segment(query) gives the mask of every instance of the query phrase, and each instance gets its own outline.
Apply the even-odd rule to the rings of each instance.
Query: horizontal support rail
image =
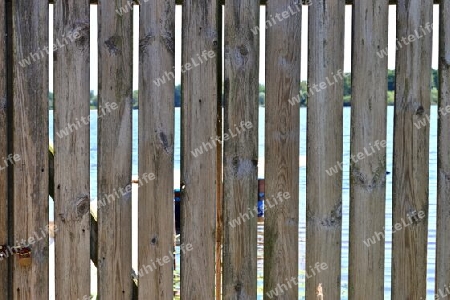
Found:
[[[399,0],[389,0],[389,4],[394,5],[396,5],[398,1]],[[345,3],[348,5],[352,5],[354,1],[355,0],[345,0]],[[178,5],[182,5],[183,4],[183,0],[176,0],[176,4]],[[268,0],[260,0],[260,5],[266,5],[267,1]],[[90,3],[96,5],[94,4],[98,4],[98,0],[91,0]],[[135,5],[139,5],[139,0],[133,0],[133,1]],[[434,0],[434,4],[439,4],[441,0]],[[221,4],[223,5],[225,4],[225,0],[220,0]],[[52,4],[54,3],[54,0],[49,0],[49,3]],[[11,0],[7,0],[7,2],[9,1]],[[303,4],[306,5],[308,4]]]

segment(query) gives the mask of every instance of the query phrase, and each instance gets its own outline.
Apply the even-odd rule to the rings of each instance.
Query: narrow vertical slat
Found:
[[[444,115],[449,114],[450,100],[450,21],[447,16],[450,16],[450,1],[446,0],[442,0],[440,5],[439,30],[440,34],[439,47],[439,110],[438,133],[438,170],[437,207],[436,257],[436,294],[440,290],[444,291],[450,281],[450,235],[448,234],[450,230],[450,202],[448,201],[450,193],[450,119]]]
[[[224,237],[223,236],[223,189],[223,145],[217,147],[216,155],[218,163],[217,162],[216,185],[216,235],[215,258],[215,266],[216,264],[215,277],[216,282],[215,289],[215,293],[216,300],[222,300],[222,280],[223,268],[222,261],[223,248],[222,246]],[[222,136],[223,124],[224,121],[222,97],[217,97],[217,109],[216,132],[217,136]],[[218,14],[218,32],[223,32],[222,28],[223,22],[223,5],[219,5]],[[217,73],[218,71],[217,81],[222,84],[222,75],[223,65],[222,60],[218,60]],[[218,36],[218,45],[221,45],[217,50],[218,57],[222,57],[223,34]],[[222,93],[222,85],[219,84],[218,86],[220,96]]]
[[[292,106],[288,100],[299,96],[300,84],[301,28],[301,4],[288,0],[267,2],[266,19],[270,22],[267,26],[266,33],[266,92],[265,115],[265,210],[264,241],[264,299],[271,298],[268,294],[276,290],[280,285],[289,286],[278,298],[283,299],[298,299],[298,286],[291,282],[292,278],[297,279],[299,274],[298,262],[299,188],[299,170],[298,166],[300,129],[300,110],[298,106]],[[257,188],[252,191],[257,193]]]
[[[102,117],[98,119],[98,235],[99,239],[98,262],[98,292],[101,299],[130,299],[132,294],[132,283],[130,276],[132,269],[131,211],[132,129],[132,12],[119,14],[115,11],[128,6],[128,0],[112,1],[101,0],[98,5],[99,49],[99,113]]]
[[[183,42],[182,49],[182,65],[190,64],[190,71],[185,66],[182,75],[182,113],[181,144],[182,150],[181,171],[181,242],[185,245],[192,244],[192,250],[181,252],[181,299],[214,299],[215,291],[215,277],[216,209],[217,149],[215,145],[217,113],[217,100],[220,95],[218,76],[219,65],[218,60],[219,46],[219,7],[218,0],[186,0],[183,6],[182,33]],[[209,51],[213,53],[213,57],[204,58]],[[203,154],[198,154],[197,149],[202,149]]]
[[[48,80],[48,57],[44,49],[48,45],[49,7],[47,0],[17,0],[12,2],[12,46],[14,50],[12,57],[13,79],[12,88],[13,120],[12,124],[13,144],[12,153],[20,155],[20,160],[13,166],[12,199],[14,204],[13,211],[13,240],[21,242],[23,238],[28,244],[29,238],[44,230],[48,224],[48,177]],[[12,259],[13,269],[13,299],[48,299],[49,293],[49,276],[48,238],[35,239],[35,243],[31,245],[32,257],[31,265],[27,267],[20,266],[17,259]],[[28,60],[29,64],[23,61]]]
[[[414,124],[419,121],[426,121],[430,111],[430,88],[432,33],[423,34],[422,30],[427,31],[426,26],[432,25],[432,0],[399,0],[397,8],[397,42],[398,46],[396,54],[396,82],[394,128],[393,195],[393,217],[392,224],[404,224],[402,230],[398,230],[393,234],[392,251],[392,299],[419,299],[426,296],[427,241],[428,216],[429,142],[429,124],[418,129]],[[408,39],[410,35],[417,36],[417,34],[423,35],[410,43]]]
[[[350,208],[349,291],[349,299],[384,299],[384,239],[368,248],[364,242],[376,232],[382,232],[385,224],[386,164],[386,124],[387,56],[380,58],[376,53],[381,49],[388,48],[388,0],[369,0],[367,1],[356,1],[353,6],[353,27],[352,83],[351,154],[357,158],[350,160]],[[358,153],[364,153],[366,157],[360,160],[357,159]],[[384,141],[384,147],[379,144]]]
[[[308,84],[309,88],[307,124],[307,197],[306,212],[307,216],[306,229],[306,270],[308,275],[306,279],[306,298],[316,299],[316,289],[321,282],[325,299],[340,299],[342,206],[342,171],[338,169],[336,174],[329,176],[327,170],[342,161],[343,139],[343,83],[342,79],[344,39],[345,3],[333,0],[319,0],[312,3],[309,9],[309,25]],[[313,269],[318,264],[327,263],[328,269],[319,271]]]
[[[223,299],[256,299],[257,287],[257,213],[254,209],[257,205],[258,118],[258,110],[259,36],[252,33],[251,29],[259,25],[259,0],[230,0],[225,3],[225,42],[224,57],[225,61],[224,116],[224,134],[230,136],[224,143],[224,159],[223,163],[224,181],[223,215],[224,219],[223,271]],[[241,221],[240,225],[230,225],[237,220]],[[230,133],[238,136],[233,137]],[[246,221],[241,219],[242,215]]]
[[[2,1],[0,5],[0,87],[0,157],[7,157],[9,149],[8,148],[8,117],[6,83],[7,73],[6,66],[7,60],[6,55],[7,51],[6,34],[6,1]],[[4,163],[0,161],[0,245],[4,245],[8,244],[9,231],[8,224],[8,172],[10,169],[5,167]],[[0,258],[0,273],[5,275],[0,277],[0,299],[8,299],[9,284],[9,270],[8,266],[10,259],[7,260]]]
[[[139,271],[143,272],[139,278],[139,299],[173,299],[173,262],[158,265],[157,261],[170,256],[173,250],[174,198],[173,190],[174,124],[174,82],[170,81],[164,84],[156,84],[159,77],[163,76],[165,72],[174,72],[175,42],[175,0],[165,1],[151,0],[141,6],[140,11],[139,64],[140,68],[139,101],[139,176],[142,185],[139,189]],[[155,174],[155,179],[149,180],[149,174]],[[144,266],[152,267],[145,271]]]
[[[55,1],[54,14],[54,44],[62,43],[66,44],[54,53],[54,166],[55,174],[54,178],[55,222],[58,230],[55,241],[55,292],[57,299],[76,299],[90,294],[90,196],[90,135],[89,116],[90,112],[89,95],[89,18],[90,12],[88,0],[81,1],[75,0]],[[60,134],[64,129],[68,135]]]

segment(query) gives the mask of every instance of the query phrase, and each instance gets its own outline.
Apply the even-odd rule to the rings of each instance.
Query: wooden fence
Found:
[[[90,293],[90,260],[98,266],[98,292],[101,299],[173,299],[173,264],[165,263],[137,280],[132,278],[132,200],[129,192],[102,207],[96,217],[90,215],[90,149],[89,126],[81,126],[65,138],[55,139],[54,178],[49,192],[48,109],[49,39],[64,38],[71,41],[54,51],[54,133],[89,116],[89,40],[90,0],[54,0],[54,37],[49,37],[49,0],[5,0],[0,7],[0,158],[0,208],[0,279],[0,299],[49,299],[49,281],[55,281],[57,299],[81,299]],[[250,217],[235,229],[227,225],[257,205],[259,35],[252,32],[260,20],[260,0],[183,0],[182,63],[186,68],[182,76],[181,242],[194,250],[181,252],[181,299],[257,299],[257,217]],[[387,46],[389,0],[342,1],[330,0],[308,0],[309,28],[302,28],[301,13],[285,15],[281,12],[303,9],[300,1],[280,0],[266,2],[266,18],[284,18],[265,29],[266,33],[265,186],[266,201],[281,194],[284,199],[265,213],[264,236],[264,298],[299,274],[299,107],[288,102],[299,95],[301,68],[308,68],[308,83],[324,83],[343,69],[345,4],[353,5],[351,154],[356,154],[376,141],[386,140],[387,59],[376,54]],[[153,81],[175,66],[175,7],[178,1],[140,0],[139,45],[139,176],[151,173],[156,177],[140,187],[138,206],[139,266],[150,265],[173,251],[174,84],[155,85]],[[427,238],[428,228],[429,125],[417,131],[413,123],[426,120],[430,113],[430,79],[432,35],[427,34],[397,50],[393,174],[393,225],[411,218],[415,223],[393,235],[392,262],[392,299],[418,300],[426,297]],[[308,95],[306,239],[306,270],[324,262],[329,268],[306,279],[306,299],[341,299],[342,171],[330,177],[325,170],[343,160],[343,83],[340,79],[332,85]],[[115,10],[128,5],[128,0],[98,1],[99,105],[103,107],[113,104],[117,107],[98,121],[98,195],[100,199],[130,188],[132,157],[132,13],[119,15]],[[386,152],[385,148],[350,165],[350,199],[349,299],[384,299],[384,242],[367,247],[362,241],[374,233],[382,230],[385,222]],[[436,291],[450,283],[450,201],[450,118],[439,118],[437,222]],[[439,0],[439,107],[445,110],[450,104],[450,0]],[[408,37],[433,20],[433,0],[397,0],[397,38]],[[49,249],[48,238],[20,244],[20,239],[34,236],[48,225],[49,193],[55,201],[55,278],[49,278]],[[285,289],[276,299],[299,299],[297,287]],[[213,145],[198,158],[190,154],[205,143]],[[18,63],[32,53],[37,55],[27,67]],[[308,45],[301,44],[301,32],[308,30]],[[308,66],[300,66],[301,55],[308,55]],[[226,136],[228,129],[242,131],[232,138]],[[253,130],[245,130],[241,122],[255,125]],[[18,259],[7,257],[10,249]]]

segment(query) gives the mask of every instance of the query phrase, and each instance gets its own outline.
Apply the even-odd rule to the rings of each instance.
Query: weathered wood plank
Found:
[[[131,229],[131,199],[132,133],[132,19],[133,13],[127,13],[120,16],[115,10],[127,4],[126,0],[112,2],[108,1],[100,1],[98,9],[99,43],[99,91],[98,95],[101,117],[98,122],[98,193],[99,197],[98,214],[98,235],[99,239],[98,250],[98,291],[101,299],[130,299],[132,294],[132,283],[129,278],[132,271],[131,260]]]
[[[12,2],[12,46],[14,50],[12,57],[13,81],[11,102],[13,106],[13,119],[12,128],[13,142],[12,153],[20,156],[20,160],[13,166],[13,184],[11,199],[13,204],[13,236],[11,240],[18,241],[26,240],[23,244],[28,244],[35,235],[45,229],[48,224],[48,90],[48,57],[44,49],[48,44],[49,8],[47,0],[18,0]],[[48,238],[34,239],[31,248],[32,261],[30,266],[26,267],[20,265],[17,259],[12,260],[13,281],[12,286],[12,299],[48,299],[49,293],[49,278]]]
[[[348,5],[352,5],[354,2],[354,0],[345,0],[345,3]],[[389,4],[392,5],[398,4],[397,3],[397,1],[399,0],[389,0]],[[260,5],[265,5],[267,4],[267,0],[260,0]],[[183,0],[176,0],[176,4],[178,5],[182,5],[183,4]],[[438,4],[442,2],[440,1],[445,1],[443,0],[434,0],[434,4]],[[98,0],[91,0],[90,3],[93,4],[97,4],[98,2]],[[220,4],[224,5],[225,4],[225,0],[220,0]],[[54,3],[54,0],[49,0],[49,2],[50,4]],[[134,1],[136,5],[138,4],[138,0],[136,0]],[[304,5],[309,5],[305,3]]]
[[[5,1],[0,4],[0,20],[4,20],[0,24],[0,157],[7,157],[9,152],[8,145],[8,130],[9,126],[8,121],[8,112],[7,91],[7,62],[6,53],[7,55],[6,28],[6,3]],[[0,245],[8,245],[9,230],[8,221],[9,221],[8,210],[8,173],[10,169],[6,167],[4,162],[0,162]],[[8,299],[10,291],[9,272],[9,266],[11,259],[0,259],[0,274],[5,274],[0,277],[0,299]]]
[[[57,1],[54,8],[54,43],[62,42],[68,44],[55,52],[54,69],[54,169],[55,221],[58,231],[55,241],[55,294],[57,299],[76,299],[90,294],[90,173],[90,128],[88,119],[90,115],[89,48],[89,18],[90,12],[89,1],[67,0],[69,1]],[[70,129],[69,135],[58,135],[61,131]]]
[[[291,282],[291,278],[298,279],[298,236],[299,214],[299,170],[298,166],[300,126],[300,111],[298,106],[292,106],[288,100],[299,95],[300,79],[301,37],[301,5],[297,5],[288,0],[281,0],[274,2],[268,2],[266,10],[267,19],[271,22],[266,31],[266,93],[265,116],[265,213],[264,240],[264,299],[269,299],[268,294],[282,284],[290,287],[280,295],[278,299],[298,299],[298,286]],[[257,188],[252,190],[254,195],[257,195]]]
[[[145,173],[156,173],[156,178],[147,183],[143,181],[139,191],[139,268],[146,266],[152,266],[139,277],[139,299],[173,299],[173,261],[160,265],[151,263],[169,256],[173,250],[174,218],[173,192],[174,146],[174,81],[170,81],[165,84],[156,84],[158,78],[166,72],[174,72],[175,58],[175,0],[165,1],[151,0],[140,8],[140,24],[139,47],[140,54],[139,115],[139,172],[140,178],[145,178]]]
[[[182,53],[182,65],[190,64],[189,70],[185,67],[182,76],[182,113],[181,144],[182,150],[181,173],[181,242],[186,246],[191,245],[193,250],[181,252],[181,299],[214,299],[215,289],[215,272],[216,212],[217,148],[216,133],[217,105],[221,89],[218,81],[219,57],[220,50],[218,24],[219,4],[217,0],[187,0],[183,7],[182,34],[183,38]],[[202,155],[195,151],[202,149]]]
[[[371,1],[357,1],[353,6],[353,27],[352,84],[351,153],[354,157],[350,162],[350,225],[349,274],[349,299],[384,299],[384,239],[369,247],[362,242],[370,238],[376,232],[382,232],[385,224],[386,138],[386,125],[387,57],[380,58],[376,53],[380,50],[388,47],[388,0],[373,0]],[[357,159],[358,153],[364,153],[365,159]],[[379,144],[384,140],[384,147]]]
[[[425,120],[430,111],[430,81],[432,36],[431,32],[432,20],[432,0],[399,0],[397,11],[397,39],[402,41],[396,52],[396,78],[394,130],[393,193],[393,219],[392,223],[396,231],[393,235],[392,250],[392,299],[419,299],[426,296],[427,241],[428,216],[429,132],[428,124],[419,129],[414,124],[419,121]],[[402,224],[401,230],[395,228],[396,224]],[[409,40],[410,35],[416,38],[415,42]],[[417,39],[417,33],[423,36]]]
[[[439,30],[439,100],[438,143],[438,165],[437,204],[437,221],[436,244],[436,284],[435,282],[436,294],[439,290],[444,291],[450,281],[450,235],[448,234],[450,230],[450,204],[448,200],[450,193],[450,119],[447,115],[450,111],[450,44],[450,21],[448,17],[450,14],[450,1],[446,0],[442,0],[440,5]]]
[[[345,9],[343,2],[331,0],[321,0],[313,2],[309,9],[309,35],[308,78],[309,87],[307,133],[307,165],[306,242],[307,246],[306,255],[307,276],[306,281],[306,298],[315,299],[317,287],[322,284],[324,299],[340,299],[340,294],[342,212],[342,170],[337,170],[336,174],[328,175],[327,170],[342,161],[343,139],[343,109],[342,105],[343,89],[342,71],[343,67],[344,33]],[[325,270],[310,270],[317,264],[325,264],[329,267]]]
[[[224,235],[223,254],[223,299],[256,299],[257,287],[257,219],[257,196],[258,125],[259,53],[259,36],[252,33],[251,29],[259,25],[259,5],[258,0],[229,0],[225,6],[225,53],[224,124],[224,132],[229,138],[222,138],[224,146],[223,165],[223,187],[224,191],[223,206],[223,231]],[[239,226],[232,223],[237,220],[241,221]],[[249,218],[241,220],[241,216]],[[235,138],[230,133],[238,135]]]

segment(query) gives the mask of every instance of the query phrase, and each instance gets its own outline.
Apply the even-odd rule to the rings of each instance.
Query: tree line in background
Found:
[[[388,82],[387,97],[387,105],[394,105],[395,80],[395,70],[388,70],[388,74],[387,78]],[[431,76],[431,104],[437,104],[438,98],[438,71],[433,69]],[[344,79],[344,85],[343,106],[351,106],[351,76],[346,76]],[[303,95],[300,104],[302,106],[307,106],[307,101],[306,93],[307,91],[307,85],[306,81],[302,81],[300,87],[301,94]],[[177,85],[175,88],[175,107],[181,107],[181,85]],[[258,98],[260,106],[265,106],[265,85],[259,85],[259,96]],[[90,103],[91,109],[96,109],[98,106],[98,101],[97,96],[92,90],[90,93]],[[132,98],[133,109],[138,109],[138,91],[133,91],[133,100]],[[48,95],[50,109],[53,109],[53,93],[49,92],[49,97]]]

